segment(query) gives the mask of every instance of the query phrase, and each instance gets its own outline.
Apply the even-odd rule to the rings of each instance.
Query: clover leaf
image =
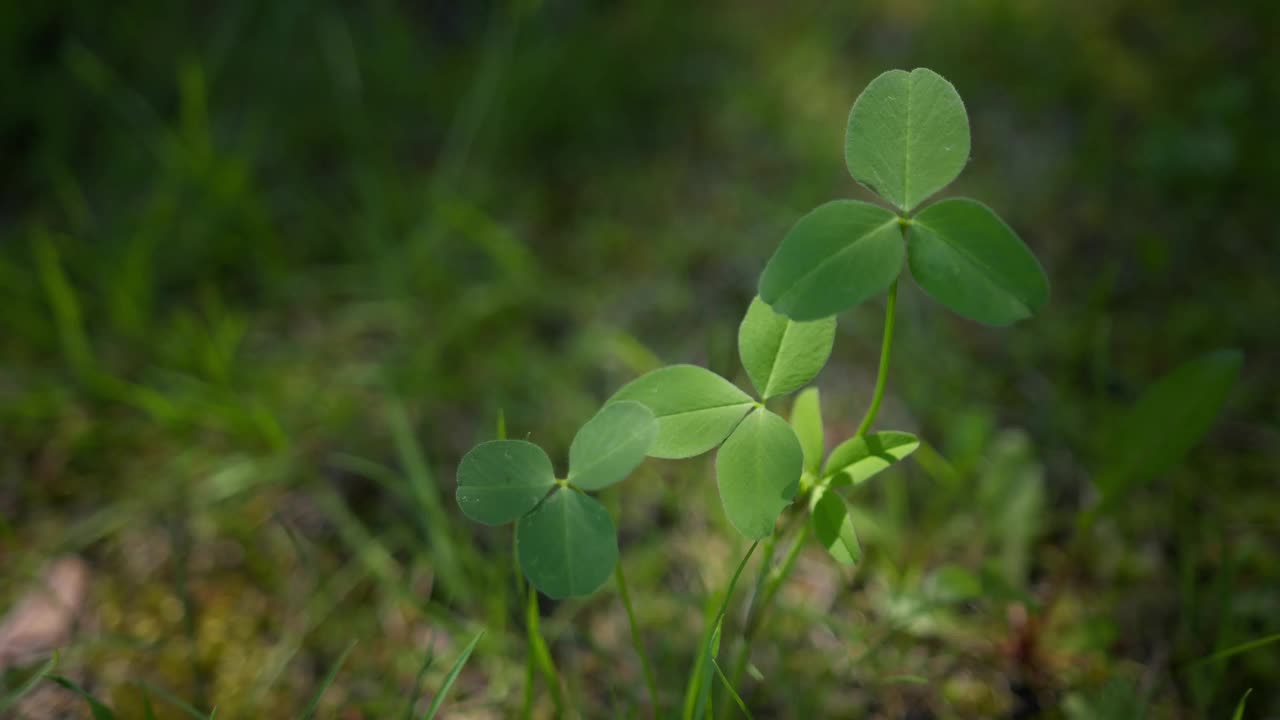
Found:
[[[536,444],[517,440],[497,440],[479,444],[463,457],[458,469],[456,497],[464,515],[489,526],[516,521],[516,547],[519,566],[536,589],[553,598],[590,595],[611,575],[618,558],[616,531],[607,510],[584,490],[598,490],[624,479],[642,462],[658,433],[658,421],[646,406],[633,402],[620,402],[606,406],[581,428],[570,446],[570,475],[564,480],[556,479],[550,459]]]

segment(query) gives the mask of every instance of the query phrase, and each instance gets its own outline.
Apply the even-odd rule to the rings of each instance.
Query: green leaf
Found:
[[[836,487],[858,485],[914,452],[920,445],[918,438],[909,432],[885,431],[855,437],[845,441],[835,448],[829,456],[823,476],[834,477],[831,486]]]
[[[517,519],[535,507],[556,483],[553,467],[545,452],[536,445],[525,441],[511,440],[495,440],[479,444],[465,455],[459,465],[457,473],[458,486],[456,496],[460,508],[469,519],[488,525],[503,524]]]
[[[973,600],[982,596],[983,592],[982,579],[964,567],[957,565],[945,565],[933,571],[927,583],[928,597],[939,604],[959,603]]]
[[[15,705],[25,696],[34,690],[52,671],[57,663],[57,655],[50,658],[31,674],[11,692],[0,699],[0,718],[5,711]]]
[[[1233,714],[1233,720],[1243,720],[1246,707],[1247,700],[1252,692],[1252,688],[1248,688],[1240,699]]]
[[[856,565],[861,559],[861,548],[845,500],[838,493],[819,485],[815,490],[810,503],[811,520],[815,536],[840,565]]]
[[[485,634],[485,630],[481,630],[466,646],[447,674],[441,688],[436,694],[427,711],[423,716],[423,720],[433,720],[439,712],[448,693],[479,642]]]
[[[651,410],[638,402],[626,401],[607,405],[581,428],[571,444],[569,455],[569,481],[579,488],[586,490],[599,490],[622,480],[642,462],[658,433],[658,423]]]
[[[79,695],[87,704],[94,720],[115,720],[116,715],[108,706],[75,682],[63,676],[50,674],[45,676],[51,681],[58,685]]]
[[[985,324],[1001,326],[1029,317],[1047,302],[1049,291],[1048,281],[1037,259],[1009,226],[987,207],[971,199],[957,198],[941,201],[926,208],[910,224],[908,234],[908,260],[914,279],[932,298],[961,315]]]
[[[647,452],[652,457],[675,459],[691,457],[704,453],[721,444],[754,405],[751,397],[728,381],[707,369],[691,365],[681,364],[661,368],[644,375],[621,388],[609,401],[609,405],[626,400],[636,401],[648,407],[656,417],[659,427],[657,436]]]
[[[852,177],[906,213],[954,180],[967,162],[970,149],[969,123],[963,102],[952,84],[931,70],[918,68],[912,71],[891,70],[875,78],[855,101],[849,116],[845,147],[846,163]]]
[[[146,692],[157,696],[195,720],[210,720],[215,716],[216,708],[207,715],[163,688],[145,681],[138,681],[134,683]]]
[[[759,282],[759,296],[776,311],[798,321],[818,320],[842,312],[885,290],[901,272],[904,250],[897,217],[884,208],[856,201],[838,200],[820,206],[801,218],[786,236],[765,267]]]
[[[1242,643],[1216,652],[1193,663],[1196,666],[1215,663],[1237,655],[1280,642],[1280,632],[1271,635]]]
[[[1168,472],[1195,446],[1208,431],[1221,411],[1238,378],[1243,362],[1243,355],[1237,350],[1221,350],[1206,354],[1182,365],[1158,381],[1145,392],[1131,410],[1112,423],[1105,447],[1106,466],[1097,479],[1098,487],[1108,499],[1134,484]]]
[[[740,356],[750,378],[763,400],[792,392],[810,382],[827,362],[833,347],[837,321],[835,317],[807,322],[797,322],[773,310],[757,296],[752,301],[739,329],[738,342]]]
[[[816,476],[820,473],[825,449],[824,427],[821,414],[819,392],[816,387],[804,390],[796,398],[792,407],[790,422],[801,444],[804,461],[804,470]]]
[[[776,518],[794,497],[803,468],[803,452],[795,433],[784,419],[761,407],[743,420],[721,447],[716,458],[717,481],[723,506],[730,521],[744,536],[754,539],[764,538],[772,532]]]
[[[516,549],[519,563],[529,581],[542,593],[553,598],[589,595],[601,586],[612,573],[618,557],[617,539],[614,524],[605,508],[593,498],[569,488],[561,488],[518,521],[516,533]]]
[[[356,641],[352,640],[340,655],[328,672],[301,716],[304,720],[313,716],[318,708],[324,694],[334,681],[349,655],[356,645]]]

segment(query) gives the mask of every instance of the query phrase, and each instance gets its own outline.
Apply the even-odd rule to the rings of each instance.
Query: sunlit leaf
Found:
[[[542,593],[553,598],[590,595],[611,576],[618,557],[617,537],[614,524],[605,508],[593,498],[569,488],[562,488],[551,495],[534,510],[520,519],[516,527],[516,547],[519,564],[529,581]]]
[[[941,201],[928,207],[915,218],[909,228],[908,260],[913,278],[930,297],[959,314],[982,323],[999,326],[1029,317],[1047,302],[1049,291],[1048,280],[1037,259],[1009,226],[987,207],[971,199],[957,198]]]
[[[843,497],[823,485],[814,490],[810,505],[812,526],[815,536],[837,562],[843,565],[854,565],[861,561],[861,549],[847,505]]]
[[[658,422],[658,434],[648,451],[649,456],[663,458],[687,458],[707,452],[720,444],[754,405],[752,398],[733,384],[709,370],[697,366],[681,364],[661,368],[646,374],[624,386],[609,400],[609,404],[627,400],[639,402],[651,410]]]
[[[824,429],[820,406],[819,390],[815,387],[806,389],[795,397],[790,418],[790,422],[801,444],[804,461],[804,470],[816,476],[821,470],[825,448]]]
[[[570,447],[568,480],[583,490],[598,490],[624,479],[643,461],[658,432],[658,424],[651,410],[637,402],[627,401],[607,405],[580,429]]]
[[[1184,364],[1159,380],[1144,393],[1130,411],[1111,424],[1104,457],[1105,465],[1095,480],[1104,495],[1112,496],[1132,485],[1166,473],[1178,464],[1208,431],[1221,411],[1238,378],[1243,362],[1243,355],[1237,350],[1222,350],[1209,353]]]
[[[798,321],[816,320],[837,314],[885,290],[901,272],[904,256],[904,245],[896,216],[883,208],[863,202],[840,200],[822,205],[801,218],[786,236],[764,269],[759,282],[759,296],[777,312]]]
[[[514,521],[536,506],[555,483],[554,470],[550,460],[542,449],[529,442],[514,440],[495,440],[479,444],[464,456],[458,467],[456,497],[460,508],[469,519],[489,525],[496,525]]]
[[[790,425],[778,415],[760,407],[740,423],[718,452],[716,460],[717,481],[723,506],[731,523],[746,537],[756,539],[766,537],[772,532],[776,518],[794,497],[803,468],[803,455],[800,443]]]
[[[919,68],[912,71],[894,70],[883,73],[871,82],[854,103],[848,121],[845,151],[848,169],[855,179],[905,212],[952,182],[962,170],[968,159],[970,148],[969,124],[963,102],[952,84],[931,70]]]
[[[895,431],[885,431],[855,437],[845,441],[835,448],[828,458],[824,472],[824,477],[836,476],[831,483],[834,488],[859,484],[913,453],[919,446],[919,440],[913,434]]]
[[[764,400],[791,392],[807,384],[821,371],[832,351],[837,322],[835,317],[806,322],[797,322],[773,310],[757,296],[752,301],[739,329],[738,342],[740,356],[752,382]]]

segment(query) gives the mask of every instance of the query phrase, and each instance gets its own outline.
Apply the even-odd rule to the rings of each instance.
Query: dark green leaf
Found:
[[[764,408],[759,408],[740,423],[718,452],[716,460],[717,481],[723,506],[731,523],[746,537],[756,539],[768,536],[772,531],[777,517],[795,495],[803,468],[803,453],[795,433],[785,420]]]
[[[822,205],[800,219],[787,235],[769,261],[760,278],[759,296],[777,312],[798,321],[812,321],[835,315],[885,290],[901,272],[904,255],[903,241],[896,216],[881,207],[856,201],[838,200]]]
[[[535,507],[555,483],[554,470],[550,460],[542,449],[530,442],[514,440],[494,440],[475,446],[462,460],[457,471],[458,487],[455,495],[463,513],[472,520],[489,525],[496,525],[514,521]]]
[[[616,531],[608,512],[597,500],[569,488],[561,488],[517,522],[516,545],[519,563],[526,576],[539,591],[552,598],[589,595],[601,586],[612,573],[618,557]]]
[[[1131,485],[1165,473],[1177,465],[1208,431],[1221,411],[1240,373],[1244,356],[1237,350],[1222,350],[1207,354],[1184,364],[1158,381],[1144,393],[1132,409],[1112,424],[1106,445],[1105,466],[1097,478],[1099,488],[1109,499]]]
[[[1009,226],[987,207],[970,199],[956,198],[941,201],[926,208],[910,223],[908,239],[908,258],[913,278],[932,298],[961,315],[982,323],[999,326],[1029,317],[1047,302],[1049,290],[1047,278],[1037,259]]]
[[[845,150],[848,169],[854,178],[905,212],[952,182],[962,170],[968,159],[970,147],[969,123],[963,102],[952,84],[931,70],[918,68],[912,71],[891,70],[875,78],[855,101],[849,116]]]
[[[704,368],[681,364],[658,369],[636,379],[622,388],[610,399],[609,405],[626,400],[639,402],[653,412],[659,427],[657,436],[648,451],[649,456],[663,458],[687,458],[707,452],[720,444],[754,405],[752,398],[727,380]]]
[[[622,480],[642,462],[658,433],[658,424],[651,410],[638,402],[624,401],[607,405],[580,429],[570,447],[568,480],[583,490],[599,490]]]

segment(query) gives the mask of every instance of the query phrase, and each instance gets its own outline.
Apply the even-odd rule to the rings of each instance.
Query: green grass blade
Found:
[[[463,651],[448,673],[441,688],[434,698],[422,720],[433,720],[441,707],[446,696],[480,640],[485,636],[485,631],[481,630],[471,641]]]
[[[540,630],[539,610],[537,600],[537,591],[529,584],[527,590],[526,622],[528,642],[530,647],[530,653],[546,681],[558,717],[566,717],[566,708],[560,679],[548,646]],[[532,687],[531,682],[527,687]]]
[[[4,712],[14,706],[23,697],[32,691],[53,669],[58,661],[56,655],[48,660],[13,691],[0,700],[0,716],[3,716]]]
[[[1252,692],[1252,688],[1248,688],[1241,698],[1237,706],[1233,715],[1233,720],[1243,720],[1247,699]]]
[[[710,659],[717,675],[732,699],[744,715],[749,720],[754,720],[752,713],[749,710],[745,703],[724,673],[718,661],[714,657]]]
[[[461,569],[457,553],[458,544],[452,534],[453,525],[444,507],[437,484],[422,449],[415,436],[407,413],[402,404],[393,403],[388,412],[389,427],[403,472],[418,506],[426,539],[430,545],[432,559],[446,586],[465,602],[476,595]]]
[[[356,641],[352,641],[342,653],[329,671],[318,690],[301,716],[303,719],[312,717],[317,709],[321,699],[324,694],[335,679],[338,673],[344,664],[348,656],[356,645]]]
[[[143,681],[139,681],[135,683],[146,692],[155,694],[168,703],[181,710],[185,714],[197,720],[211,720],[213,713],[207,715],[201,712],[191,705],[164,689],[149,683]]]
[[[75,693],[85,700],[89,706],[94,720],[115,720],[116,715],[110,708],[72,680],[63,676],[51,674],[44,676],[56,684]]]
[[[1192,666],[1199,666],[1213,663],[1280,641],[1280,632],[1272,635],[1250,641],[1221,650],[1194,662]]]
[[[710,712],[710,678],[713,671],[711,664],[714,659],[715,648],[718,644],[722,623],[737,582],[759,543],[759,539],[750,546],[737,567],[721,600],[719,608],[710,626],[703,645],[703,649],[692,673],[686,698],[684,715],[687,720],[699,720]]]
[[[435,636],[435,629],[433,628],[429,636],[427,652],[423,662],[415,678],[412,691],[409,697],[408,702],[404,716],[405,720],[412,720],[413,710],[421,694],[423,680],[430,668],[434,664],[435,656],[434,646]]]
[[[143,689],[142,694],[143,712],[144,720],[156,720],[154,709],[150,700],[150,693],[145,689]]]
[[[649,694],[652,712],[655,717],[660,710],[656,678],[648,657],[639,628],[623,571],[622,564],[619,560],[615,568],[615,575],[620,596],[627,614],[633,646],[640,660],[643,674]]]

